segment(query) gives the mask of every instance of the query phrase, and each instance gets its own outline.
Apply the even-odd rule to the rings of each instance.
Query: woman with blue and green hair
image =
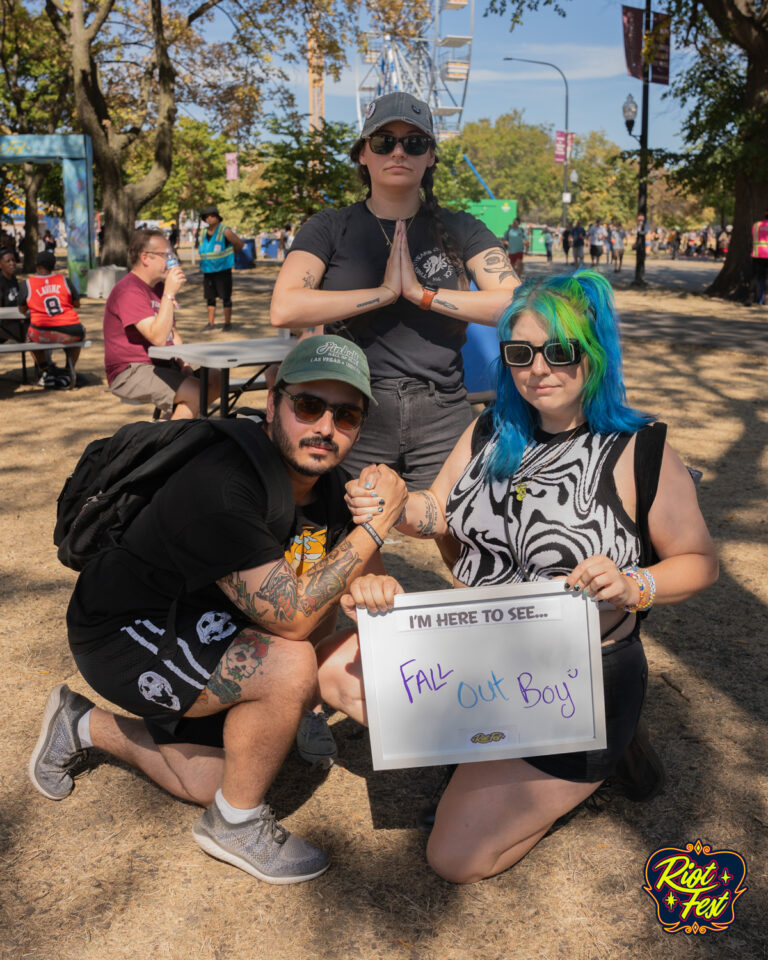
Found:
[[[633,780],[626,751],[634,744],[647,682],[647,666],[639,635],[639,619],[652,605],[678,603],[711,585],[719,573],[716,553],[699,508],[690,472],[664,440],[665,427],[626,403],[617,322],[610,284],[597,272],[583,271],[522,284],[499,322],[500,357],[495,405],[466,430],[430,489],[410,494],[398,530],[411,536],[432,537],[451,532],[461,548],[452,572],[455,587],[492,586],[534,580],[562,579],[565,590],[586,593],[599,603],[607,742],[606,749],[459,764],[438,804],[427,851],[429,863],[444,879],[470,883],[503,871],[527,853],[555,821],[590,796],[609,775],[626,776],[627,796],[646,800],[658,786],[659,770]],[[346,651],[337,650],[320,668],[320,689],[327,701],[353,712],[365,722],[364,692],[353,636]],[[350,614],[358,604],[375,611],[389,608],[401,587],[392,577],[371,576],[357,580],[342,605]],[[348,486],[348,503],[357,523],[378,507],[370,495],[385,467],[371,467]]]

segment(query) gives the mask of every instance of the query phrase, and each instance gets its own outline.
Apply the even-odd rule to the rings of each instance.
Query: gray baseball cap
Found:
[[[403,121],[417,127],[426,134],[434,138],[434,132],[431,112],[427,103],[404,91],[400,91],[383,95],[369,104],[365,114],[365,119],[360,139],[367,137],[388,123],[396,121]]]
[[[360,347],[352,341],[333,335],[318,335],[301,339],[283,361],[278,371],[276,383],[301,383],[322,380],[335,380],[347,383],[358,390],[376,406],[371,390],[369,369],[366,357]]]

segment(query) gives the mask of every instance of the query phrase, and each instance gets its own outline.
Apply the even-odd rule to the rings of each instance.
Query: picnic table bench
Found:
[[[41,344],[29,342],[21,343],[0,343],[0,355],[9,354],[20,354],[22,362],[22,381],[25,385],[29,382],[26,363],[26,353],[31,350],[36,352],[60,349],[65,351],[67,369],[70,376],[70,389],[74,388],[76,381],[76,375],[70,352],[74,348],[87,348],[92,346],[92,341],[86,339],[70,343],[63,343]]]

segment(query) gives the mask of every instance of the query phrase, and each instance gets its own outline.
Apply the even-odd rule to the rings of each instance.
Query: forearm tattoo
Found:
[[[416,527],[417,536],[424,537],[429,537],[434,535],[437,525],[439,517],[439,512],[436,500],[430,492],[426,491],[417,491],[413,496],[422,498],[424,502],[425,516],[423,520],[419,520]]]
[[[313,274],[308,271],[304,274],[303,283],[303,287],[306,288],[314,289],[316,285],[316,279]]]
[[[238,701],[242,694],[241,682],[250,678],[262,667],[270,646],[274,641],[267,636],[251,630],[245,630],[239,634],[237,638],[230,646],[209,678],[207,687],[223,705],[230,705]]]
[[[512,268],[508,258],[500,248],[493,248],[483,253],[483,271],[484,273],[498,276],[499,283],[502,283],[506,278],[511,277],[517,278],[517,274]]]
[[[283,560],[276,564],[257,590],[252,593],[248,591],[246,583],[237,571],[228,575],[219,582],[227,596],[254,622],[259,622],[266,618],[279,622],[291,620],[295,614],[298,587],[296,576],[287,562]]]
[[[380,303],[380,299],[379,297],[363,302],[357,304],[355,308],[360,309],[367,307]]]
[[[316,563],[299,579],[286,561],[281,561],[273,568],[255,591],[249,591],[239,572],[229,574],[218,582],[225,594],[255,623],[269,624],[292,621],[298,612],[308,617],[320,611],[332,600],[337,599],[346,589],[348,575],[362,561],[352,546],[345,541],[324,558]]]
[[[454,311],[458,311],[459,307],[445,300],[441,299],[435,299],[434,303]]]
[[[309,615],[321,610],[331,601],[340,596],[346,588],[349,575],[362,560],[348,540],[343,542],[322,560],[316,563],[304,576],[305,583],[300,592],[299,607],[302,613]]]

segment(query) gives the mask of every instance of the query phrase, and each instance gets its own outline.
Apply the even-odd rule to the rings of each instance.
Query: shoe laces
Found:
[[[289,835],[287,830],[277,821],[276,816],[271,807],[267,806],[263,813],[259,818],[259,837],[261,838],[265,833],[269,833],[274,841],[279,844],[284,844]]]

